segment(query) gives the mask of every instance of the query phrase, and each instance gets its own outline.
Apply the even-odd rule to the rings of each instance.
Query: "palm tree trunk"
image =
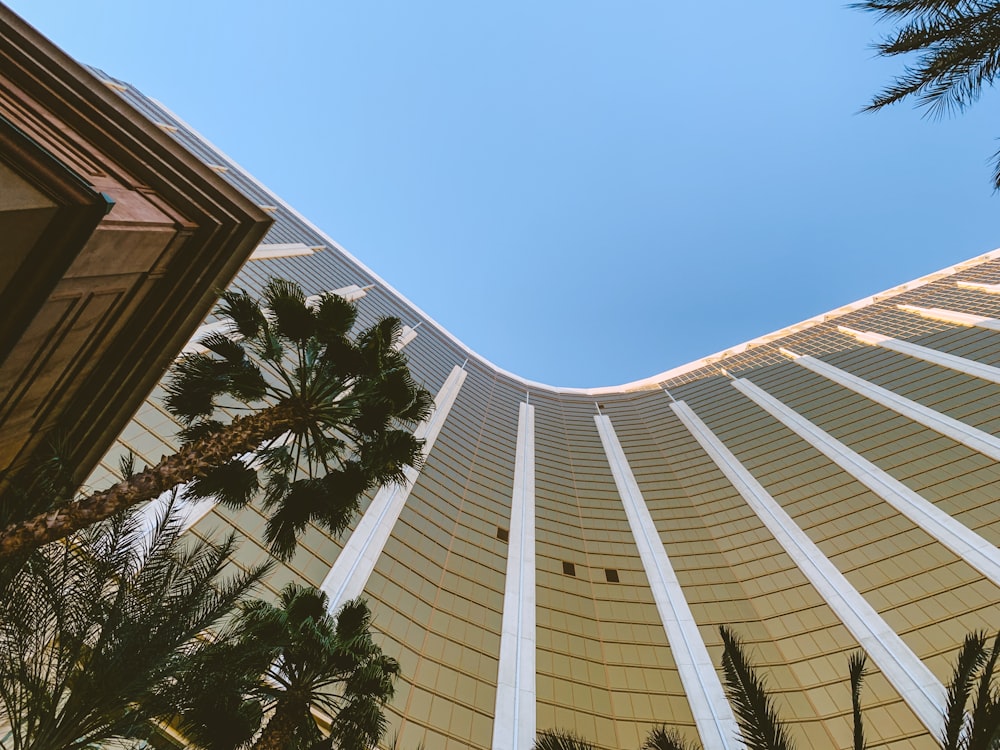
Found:
[[[157,464],[131,476],[104,490],[37,515],[0,531],[0,562],[18,557],[46,543],[57,540],[97,522],[104,520],[129,507],[152,500],[176,486],[203,476],[210,470],[238,456],[256,449],[264,442],[277,437],[290,429],[296,423],[296,412],[292,404],[279,404],[246,416],[236,418],[221,431],[192,442],[173,455],[162,457]]]
[[[308,707],[289,700],[278,702],[274,713],[266,725],[261,735],[253,746],[251,750],[286,750],[293,747],[294,733],[304,714],[309,716]]]

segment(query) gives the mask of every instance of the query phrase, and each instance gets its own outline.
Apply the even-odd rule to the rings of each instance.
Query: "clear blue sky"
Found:
[[[160,99],[471,347],[500,366],[531,379],[562,386],[612,385],[649,376],[1000,246],[1000,230],[987,162],[1000,135],[999,96],[992,92],[962,117],[930,122],[905,104],[873,116],[855,114],[902,63],[875,59],[868,45],[882,33],[871,17],[830,2],[787,0],[674,3],[661,0],[575,0],[296,2],[13,0],[12,7],[65,50]]]

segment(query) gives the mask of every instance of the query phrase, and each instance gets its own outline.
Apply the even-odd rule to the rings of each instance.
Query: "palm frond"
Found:
[[[168,501],[150,529],[140,511],[119,515],[70,539],[40,548],[10,582],[10,596],[0,598],[0,699],[18,747],[82,749],[114,738],[145,737],[154,699],[177,681],[206,630],[232,612],[265,573],[261,568],[226,577],[223,570],[235,544],[230,538],[219,544],[181,541],[182,522],[174,499]]]
[[[377,374],[396,367],[402,356],[398,351],[398,345],[402,335],[402,322],[396,317],[387,317],[379,320],[373,325],[359,334],[357,338],[357,346],[361,354],[366,373],[370,375]]]
[[[533,746],[533,750],[596,750],[595,745],[570,732],[561,730],[545,730],[538,733],[536,740]]]
[[[245,292],[241,291],[225,291],[221,296],[221,302],[217,311],[219,315],[231,321],[236,332],[241,336],[248,339],[256,337],[265,323],[265,316],[257,301]]]
[[[238,458],[209,470],[203,477],[188,483],[185,494],[192,499],[206,499],[213,498],[226,507],[237,509],[244,507],[250,502],[259,488],[257,471]]]
[[[419,469],[423,463],[423,440],[417,438],[408,430],[387,429],[364,441],[359,447],[360,466],[379,484],[399,484],[406,480],[402,471],[408,467]]]
[[[850,6],[856,9],[875,13],[880,20],[894,22],[899,28],[874,46],[881,56],[908,56],[909,62],[898,76],[865,107],[865,111],[874,111],[911,97],[933,117],[961,112],[979,99],[985,89],[993,85],[1000,73],[1000,2],[968,2],[963,0],[866,0]],[[995,155],[994,185],[1000,190],[1000,161]]]
[[[385,655],[371,636],[371,612],[362,600],[348,601],[335,616],[330,615],[327,595],[314,588],[290,584],[281,591],[276,603],[257,601],[245,604],[232,626],[238,642],[269,647],[266,677],[242,694],[244,698],[255,697],[273,709],[273,715],[295,720],[294,737],[304,747],[327,746],[364,749],[372,748],[388,727],[382,710],[392,696],[399,671],[398,663]],[[307,706],[300,702],[307,695],[307,703],[329,713],[332,719],[330,740],[322,740]],[[287,721],[280,729],[284,740],[289,741]],[[265,736],[274,729],[268,722],[263,731]]]
[[[358,511],[363,494],[370,487],[371,482],[356,462],[347,462],[340,469],[332,470],[320,480],[325,492],[326,503],[312,513],[312,520],[326,528],[333,536],[338,536],[346,530],[351,520]]]
[[[229,334],[219,331],[213,331],[199,340],[199,344],[214,354],[232,363],[242,363],[246,357],[246,352],[241,342]]]
[[[289,560],[296,549],[296,540],[319,510],[326,508],[329,504],[327,494],[321,479],[304,478],[285,483],[278,477],[267,486],[269,491],[265,500],[271,510],[265,530],[265,539],[274,555],[280,560]],[[275,490],[284,483],[283,491],[279,493]]]
[[[304,342],[316,334],[317,326],[313,311],[307,306],[305,293],[300,285],[283,279],[272,278],[265,287],[263,297],[274,323],[276,334],[292,342]]]
[[[743,741],[749,750],[791,750],[794,746],[783,724],[780,720],[763,678],[758,677],[744,651],[742,641],[724,625],[720,629],[724,645],[723,664],[726,694],[734,711]]]
[[[430,393],[411,380],[411,388],[408,402],[401,404],[395,414],[396,418],[405,423],[414,424],[429,417],[434,407],[434,400]]]
[[[973,688],[977,673],[981,666],[986,663],[988,656],[985,650],[985,633],[978,632],[967,635],[958,655],[952,677],[947,690],[944,733],[942,743],[942,750],[958,750],[963,747],[966,718],[966,707]]]
[[[867,750],[867,744],[865,738],[863,720],[860,697],[863,681],[866,674],[865,670],[867,661],[866,655],[862,652],[855,652],[849,658],[848,664],[852,699],[853,725],[853,734],[854,750]]]
[[[966,734],[966,750],[996,750],[1000,745],[1000,696],[993,685],[998,656],[1000,656],[1000,633],[987,650],[987,657],[979,671],[976,695],[971,711],[967,713]]]
[[[216,409],[216,399],[225,392],[226,376],[221,362],[203,353],[188,353],[181,356],[174,364],[164,386],[166,393],[163,403],[169,412],[187,425],[201,418],[208,418]]]
[[[642,746],[642,750],[701,750],[701,746],[695,742],[689,742],[675,729],[664,726],[656,727],[650,732]]]
[[[356,321],[357,309],[353,303],[337,295],[323,293],[315,307],[316,313],[317,337],[322,343],[327,344],[332,341],[341,339],[348,334]]]

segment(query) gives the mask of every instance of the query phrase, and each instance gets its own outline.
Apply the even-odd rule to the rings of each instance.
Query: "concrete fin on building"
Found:
[[[740,750],[743,746],[739,740],[736,721],[715,668],[631,468],[609,417],[599,413],[594,418],[650,587],[676,665],[704,748],[708,750]]]
[[[1000,284],[992,284],[962,281],[961,281],[956,282],[956,286],[960,288],[983,292],[990,294],[1000,294]]]
[[[807,369],[860,395],[956,441],[1000,463],[1000,440],[992,435],[872,383],[823,361],[810,356],[800,356],[783,348],[782,352]]]
[[[530,750],[535,740],[536,724],[536,674],[535,498],[534,406],[521,402],[519,409],[514,478],[509,534],[493,732],[492,750]]]
[[[935,736],[940,736],[943,729],[943,710],[946,699],[945,688],[893,630],[764,488],[684,401],[670,404],[675,414],[736,489],[805,576],[928,730]]]
[[[939,308],[928,308],[906,304],[899,304],[898,309],[916,314],[929,319],[961,326],[976,327],[991,330],[1000,331],[1000,320],[984,316]]]
[[[330,612],[336,611],[347,601],[361,595],[419,475],[416,469],[407,466],[405,483],[385,486],[378,491],[322,583],[321,588],[329,596]],[[414,434],[424,441],[423,453],[425,458],[429,455],[466,378],[467,371],[456,365],[435,397],[434,410],[429,418],[418,425]]]
[[[267,260],[281,258],[311,255],[323,249],[323,245],[313,246],[300,242],[295,243],[262,243],[253,251],[248,260],[253,261]]]
[[[749,380],[740,379],[732,382],[734,387],[865,486],[995,584],[1000,586],[1000,550],[896,479],[809,421]]]
[[[865,332],[858,331],[839,325],[838,330],[855,338],[864,343],[896,352],[981,379],[1000,384],[1000,368],[995,367],[962,357],[869,331]]]

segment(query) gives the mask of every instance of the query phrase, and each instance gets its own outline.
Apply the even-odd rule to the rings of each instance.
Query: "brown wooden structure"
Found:
[[[59,50],[11,11],[0,4],[0,484],[17,468],[46,453],[51,439],[59,440],[81,480],[94,466],[212,306],[219,290],[225,287],[267,231],[272,219],[262,210],[120,98],[112,83],[104,82]]]

